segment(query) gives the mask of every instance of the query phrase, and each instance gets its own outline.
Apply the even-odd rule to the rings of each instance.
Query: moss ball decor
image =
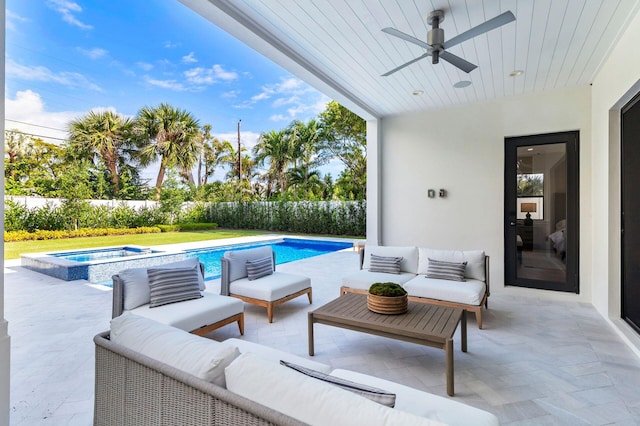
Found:
[[[407,292],[399,284],[388,282],[383,283],[375,283],[371,285],[367,297],[367,303],[368,309],[375,313],[384,314],[402,314],[408,311],[408,301]]]

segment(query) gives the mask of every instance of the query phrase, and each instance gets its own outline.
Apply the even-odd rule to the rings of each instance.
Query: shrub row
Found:
[[[158,233],[162,231],[157,227],[141,227],[137,228],[85,228],[71,231],[57,230],[37,230],[33,232],[23,231],[4,231],[4,242],[12,242],[34,240],[47,240],[68,238],[89,237],[116,235],[127,235],[153,233]]]
[[[366,232],[366,201],[333,202],[323,201],[314,202],[308,201],[278,201],[276,202],[240,202],[208,203],[207,208],[207,222],[214,222],[223,228],[246,229],[258,229],[274,231],[320,234],[364,236]]]
[[[183,224],[165,225],[167,224],[155,225],[163,232],[173,232],[186,231],[209,230],[213,230],[218,228],[218,225],[215,223],[181,223]]]

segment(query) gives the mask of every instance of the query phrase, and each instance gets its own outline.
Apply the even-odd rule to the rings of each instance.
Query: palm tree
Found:
[[[126,150],[135,144],[132,131],[134,123],[131,119],[110,111],[99,112],[91,111],[90,113],[76,120],[71,121],[69,125],[70,143],[76,149],[92,159],[96,156],[101,160],[109,174],[113,188],[113,195],[117,196],[120,187],[119,172],[118,168]]]
[[[168,104],[162,103],[155,108],[145,107],[140,110],[137,117],[137,127],[139,135],[147,144],[140,152],[141,165],[146,166],[160,158],[160,165],[155,187],[155,196],[158,200],[167,167],[176,167],[180,170],[190,170],[196,164],[198,148],[197,137],[200,123],[188,111],[175,108]]]
[[[291,123],[289,130],[293,143],[293,155],[294,167],[305,172],[304,179],[305,186],[313,173],[319,174],[313,169],[327,161],[319,156],[319,146],[321,133],[321,129],[319,124],[316,119],[312,119],[307,123],[297,120]]]
[[[280,193],[284,193],[287,185],[287,178],[286,174],[287,168],[292,162],[293,146],[289,131],[287,129],[278,131],[272,130],[270,132],[261,134],[257,143],[253,149],[254,158],[257,165],[262,167],[266,162],[270,166],[265,174],[265,179],[267,182],[267,196],[269,196],[275,183]]]

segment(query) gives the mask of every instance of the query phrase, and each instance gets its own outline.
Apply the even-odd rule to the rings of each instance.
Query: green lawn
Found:
[[[19,258],[20,254],[27,253],[68,250],[108,246],[118,246],[132,244],[143,246],[159,245],[190,242],[259,235],[271,233],[266,231],[217,229],[213,231],[202,231],[180,232],[161,233],[98,237],[76,238],[53,240],[10,242],[4,242],[4,260]]]

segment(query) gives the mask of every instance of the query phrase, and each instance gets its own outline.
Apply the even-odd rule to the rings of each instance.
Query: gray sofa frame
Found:
[[[447,301],[446,300],[434,299],[408,295],[408,300],[421,303],[425,303],[464,309],[467,311],[475,314],[479,330],[483,328],[482,316],[482,308],[488,309],[488,298],[490,295],[490,271],[489,267],[490,261],[490,257],[485,254],[485,263],[484,267],[485,271],[485,292],[479,305],[472,305]],[[346,286],[341,286],[340,291],[341,295],[351,292],[365,294],[369,292],[366,290],[353,289]],[[360,268],[362,271],[363,268],[365,257],[365,248],[359,250],[360,260]]]
[[[114,343],[109,340],[109,332],[104,332],[94,337],[95,349],[95,381],[94,426],[141,426],[152,425],[156,426],[175,425],[187,426],[218,425],[267,425],[302,426],[304,423],[233,393],[225,389]]]
[[[118,274],[112,276],[113,287],[112,298],[112,318],[115,318],[121,315],[124,311],[124,283]],[[203,336],[219,328],[237,321],[238,327],[241,335],[244,335],[244,313],[241,313],[211,324],[204,325],[196,330],[189,331],[194,334]],[[205,269],[204,264],[200,262],[199,264],[201,273],[204,278],[205,275]]]

